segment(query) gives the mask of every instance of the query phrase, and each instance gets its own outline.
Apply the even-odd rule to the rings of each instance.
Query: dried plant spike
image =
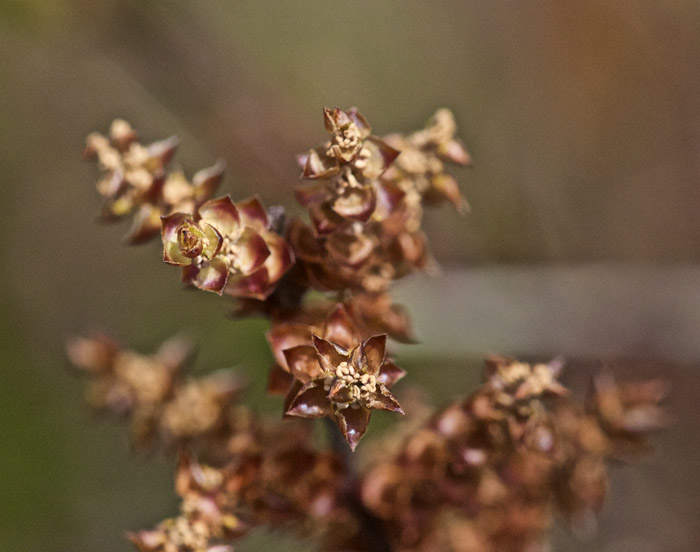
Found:
[[[101,174],[96,189],[103,199],[101,219],[109,221],[133,217],[126,243],[144,243],[160,232],[165,263],[179,267],[183,283],[237,300],[236,316],[262,315],[270,322],[266,335],[273,361],[266,380],[268,393],[284,396],[281,420],[267,420],[239,401],[244,384],[232,370],[219,370],[194,379],[183,374],[194,353],[192,344],[180,337],[172,338],[151,355],[133,351],[104,336],[75,338],[66,345],[69,359],[88,380],[87,401],[94,409],[128,419],[132,443],[139,447],[158,445],[178,455],[175,488],[182,501],[178,513],[151,529],[129,533],[129,538],[140,552],[233,552],[233,543],[255,526],[286,527],[317,538],[324,550],[417,552],[542,551],[555,513],[562,515],[576,531],[592,527],[608,493],[607,461],[649,451],[648,434],[669,423],[661,402],[669,390],[663,381],[619,382],[607,372],[594,377],[586,401],[580,401],[560,382],[564,359],[533,364],[497,354],[486,359],[482,384],[471,393],[432,413],[423,400],[401,397],[409,413],[393,432],[363,446],[361,462],[352,461],[343,440],[354,452],[368,428],[373,410],[405,412],[390,389],[407,373],[392,359],[391,340],[409,343],[416,341],[407,310],[392,300],[393,282],[419,271],[430,273],[436,268],[422,224],[424,209],[447,203],[464,212],[468,207],[451,168],[471,166],[471,157],[458,135],[452,111],[439,108],[420,131],[374,136],[369,122],[357,109],[323,108],[327,140],[297,157],[303,181],[293,194],[305,213],[291,220],[280,205],[266,209],[259,196],[234,201],[229,195],[215,196],[226,166],[221,160],[189,177],[168,167],[179,143],[175,136],[146,145],[128,122],[116,119],[106,134],[89,134],[83,157],[95,161]],[[326,439],[314,435],[314,420],[326,417],[333,433]]]

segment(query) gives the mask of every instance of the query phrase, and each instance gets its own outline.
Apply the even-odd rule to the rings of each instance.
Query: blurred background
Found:
[[[222,157],[230,167],[221,190],[238,198],[259,193],[268,204],[292,205],[291,186],[298,181],[294,154],[325,140],[321,107],[357,105],[379,135],[420,128],[437,107],[451,107],[476,166],[456,174],[473,211],[462,218],[448,207],[429,214],[425,225],[444,273],[435,279],[420,277],[398,284],[397,295],[411,310],[423,344],[397,349],[410,383],[423,386],[437,405],[477,385],[482,357],[491,351],[530,358],[569,357],[567,383],[583,393],[591,372],[607,366],[625,377],[663,375],[673,382],[673,427],[655,438],[657,453],[640,464],[613,470],[613,487],[596,535],[581,539],[558,526],[553,539],[553,551],[696,551],[700,544],[700,439],[699,404],[700,322],[700,4],[693,0],[635,2],[501,1],[250,2],[103,0],[1,0],[0,5],[0,196],[5,260],[0,276],[0,357],[4,374],[0,388],[0,549],[4,551],[128,551],[123,530],[146,528],[176,511],[171,458],[129,453],[124,427],[94,418],[82,404],[82,383],[67,367],[62,347],[67,336],[101,327],[146,353],[169,336],[181,331],[199,341],[198,372],[237,365],[252,379],[251,402],[277,416],[280,404],[262,396],[269,359],[261,321],[232,322],[224,317],[230,305],[212,294],[185,293],[172,269],[159,262],[158,243],[129,249],[119,241],[127,228],[95,224],[100,201],[94,189],[96,167],[79,162],[85,135],[94,130],[105,132],[115,116],[130,120],[146,142],[177,134],[182,140],[175,164],[190,174]],[[308,550],[310,545],[259,534],[239,550]]]

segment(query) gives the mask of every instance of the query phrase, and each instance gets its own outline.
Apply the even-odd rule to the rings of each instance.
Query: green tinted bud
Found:
[[[195,258],[201,255],[205,245],[204,240],[204,234],[198,226],[190,221],[185,221],[177,228],[177,238],[179,249],[181,254],[189,258]]]

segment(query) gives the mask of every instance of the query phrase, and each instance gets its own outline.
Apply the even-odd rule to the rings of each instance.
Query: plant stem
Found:
[[[393,549],[382,521],[371,513],[363,504],[359,492],[360,482],[354,467],[354,457],[347,444],[331,419],[324,417],[324,425],[333,451],[337,453],[343,460],[347,469],[347,476],[345,484],[345,497],[350,511],[358,521],[360,528],[360,541],[364,552],[392,552]]]

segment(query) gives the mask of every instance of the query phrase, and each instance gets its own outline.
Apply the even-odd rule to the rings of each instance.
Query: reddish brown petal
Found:
[[[347,385],[344,381],[339,379],[335,379],[330,387],[328,394],[328,398],[334,402],[339,403],[348,403],[353,402],[352,397],[352,387],[347,386]]]
[[[228,295],[241,298],[243,297],[261,300],[265,299],[273,289],[268,273],[267,268],[264,266],[247,275],[239,274],[230,275],[227,285],[224,291]]]
[[[240,237],[236,242],[237,254],[234,261],[234,265],[244,274],[249,274],[260,267],[270,255],[270,251],[265,241],[259,233],[249,227],[245,227]]]
[[[313,335],[313,343],[318,355],[317,354],[318,360],[324,372],[334,372],[336,367],[341,363],[348,360],[348,352],[339,345],[330,342],[315,335]]]
[[[362,138],[367,138],[371,133],[371,127],[366,118],[358,111],[356,107],[352,107],[345,112],[348,118],[352,120],[360,131]]]
[[[393,305],[383,313],[380,320],[381,330],[388,332],[391,338],[402,343],[417,343],[418,341],[413,330],[411,321],[408,312],[400,305]]]
[[[212,225],[225,237],[236,234],[239,229],[240,223],[240,216],[229,195],[223,197],[205,202],[199,209],[199,214],[202,220]]]
[[[359,345],[350,351],[350,356],[349,363],[357,369],[361,369],[367,366],[367,361],[363,351],[362,347]]]
[[[200,289],[215,292],[221,295],[228,279],[228,268],[225,262],[218,258],[214,258],[198,269],[196,274],[192,280],[193,284]]]
[[[337,107],[332,109],[324,107],[323,109],[324,117],[324,123],[325,129],[329,132],[335,131],[336,127],[345,124],[350,121],[349,117]]]
[[[377,376],[377,381],[388,387],[390,387],[406,375],[406,371],[399,367],[391,360],[385,360]]]
[[[241,217],[242,224],[250,227],[260,233],[267,229],[268,225],[268,218],[267,213],[260,200],[257,196],[235,203]]]
[[[139,203],[157,203],[162,196],[162,193],[165,182],[165,174],[160,170],[159,173],[153,176],[151,180],[151,184],[144,190],[137,195]]]
[[[445,173],[435,176],[432,180],[433,190],[431,190],[431,194],[436,193],[450,201],[461,212],[469,211],[469,205],[461,194],[457,181],[450,175]]]
[[[294,250],[296,257],[305,261],[313,263],[321,262],[324,254],[324,250],[315,235],[312,228],[296,218],[291,220],[288,229],[288,239],[290,244]]]
[[[339,162],[334,158],[327,156],[324,148],[319,147],[308,152],[302,174],[302,179],[325,179],[331,177],[339,172]]]
[[[349,266],[355,267],[363,263],[373,252],[375,248],[375,244],[373,240],[363,233],[355,234],[350,231],[337,231],[330,234],[326,242],[326,247],[329,254],[339,262]]]
[[[402,190],[394,183],[381,181],[376,189],[377,199],[377,203],[376,212],[383,218],[385,218],[395,211],[397,207],[405,197],[406,193]]]
[[[324,389],[322,382],[319,384],[315,382],[309,382],[303,386],[293,400],[285,413],[291,416],[297,416],[307,418],[315,418],[324,417],[330,414],[330,403],[327,397],[327,393]]]
[[[370,137],[364,143],[364,148],[370,153],[364,167],[360,170],[364,176],[371,179],[376,179],[380,177],[394,161],[400,152],[387,144],[381,139],[374,137]]]
[[[219,159],[213,166],[199,170],[193,177],[192,181],[194,188],[193,192],[195,203],[200,205],[212,196],[220,184],[223,179],[223,175],[227,164]]]
[[[376,204],[376,196],[371,185],[358,188],[347,188],[342,195],[337,198],[333,203],[332,208],[336,213],[346,218],[363,222],[367,221],[375,210]]]
[[[395,148],[390,145],[385,141],[377,137],[372,136],[367,140],[369,141],[377,146],[381,154],[384,161],[385,166],[388,167],[394,162],[396,158],[400,155],[401,151]]]
[[[328,317],[325,324],[324,338],[332,342],[336,343],[349,350],[357,345],[359,341],[358,333],[354,323],[347,310],[342,304],[337,304]]]
[[[346,278],[336,270],[337,266],[329,266],[318,264],[308,264],[305,267],[307,277],[313,289],[320,291],[337,291],[346,288],[348,284]]]
[[[201,254],[210,259],[217,255],[222,245],[223,240],[221,235],[218,230],[209,224],[203,223],[201,226],[203,232],[206,239],[206,243]]]
[[[305,207],[322,202],[328,197],[329,193],[325,183],[314,183],[309,185],[297,186],[294,190],[295,197],[298,203]]]
[[[194,225],[190,214],[179,213],[175,213],[168,216],[161,217],[163,249],[163,258],[166,263],[174,265],[185,266],[192,264],[192,259],[185,256],[180,252],[180,248],[178,242],[178,229],[180,225],[187,221]]]
[[[337,213],[326,204],[308,206],[309,216],[314,227],[317,233],[321,235],[327,234],[332,232],[341,226],[346,221]]]
[[[198,269],[196,265],[192,264],[192,265],[182,267],[181,278],[182,282],[188,285],[192,285],[197,275]]]
[[[367,362],[367,369],[369,374],[374,375],[379,374],[382,365],[384,361],[386,349],[386,334],[373,336],[364,341],[362,345],[362,349]]]
[[[270,369],[268,373],[267,386],[266,390],[268,394],[275,395],[285,395],[289,390],[291,385],[294,380],[290,373],[281,368],[279,365],[275,364]]]
[[[133,245],[137,245],[145,243],[158,235],[161,228],[161,218],[162,210],[157,206],[146,204],[139,209],[134,216],[131,228],[125,239],[126,243]]]
[[[127,186],[127,184],[124,178],[124,174],[122,170],[116,170],[109,174],[98,183],[98,190],[105,198],[116,198],[120,193],[124,191]]]
[[[368,405],[370,409],[386,410],[404,414],[404,411],[392,393],[381,384],[378,384],[378,392],[369,405]]]
[[[318,356],[315,349],[308,345],[299,345],[283,351],[287,366],[294,377],[303,383],[307,383],[315,379],[323,377],[323,373],[319,364]]]
[[[350,446],[350,448],[354,451],[360,439],[364,434],[369,422],[371,413],[370,409],[361,406],[357,408],[350,407],[343,410],[338,410],[333,413],[334,418],[344,437]]]
[[[158,168],[161,168],[168,164],[175,152],[179,144],[179,140],[176,136],[172,136],[163,140],[153,143],[148,146],[148,154]]]
[[[304,385],[303,383],[295,379],[294,378],[292,384],[287,393],[284,400],[283,411],[283,416],[288,416],[287,412],[297,395],[300,390]]]
[[[299,345],[309,345],[311,342],[312,331],[310,326],[299,324],[280,324],[272,327],[266,334],[266,338],[276,361],[279,366],[288,371],[287,361],[283,351]]]
[[[407,262],[418,268],[423,268],[427,263],[427,240],[425,236],[422,232],[413,233],[403,232],[397,236],[396,242],[402,258]]]
[[[453,139],[446,143],[440,144],[437,153],[443,159],[463,166],[467,166],[471,165],[471,157],[463,143],[458,139]]]
[[[165,216],[161,217],[162,235],[163,242],[177,242],[177,238],[178,228],[184,221],[188,220],[192,221],[192,215],[178,212]]]
[[[289,270],[294,263],[294,256],[291,249],[285,240],[280,236],[271,232],[266,232],[263,237],[270,252],[270,256],[265,261],[264,265],[267,269],[270,282],[274,283],[281,279],[284,274]]]

